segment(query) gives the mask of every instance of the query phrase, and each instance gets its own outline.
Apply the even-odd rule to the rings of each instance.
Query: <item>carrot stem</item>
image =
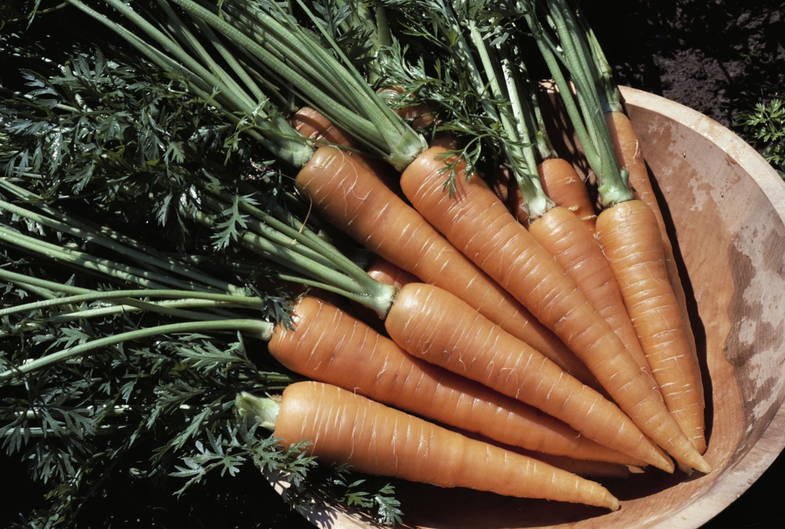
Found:
[[[234,331],[241,330],[262,340],[268,341],[273,332],[273,324],[255,319],[241,319],[235,320],[223,319],[219,321],[207,321],[185,322],[144,328],[97,339],[38,358],[4,371],[0,372],[0,383],[11,379],[84,354],[93,350],[129,341],[141,339],[164,334],[230,330]]]

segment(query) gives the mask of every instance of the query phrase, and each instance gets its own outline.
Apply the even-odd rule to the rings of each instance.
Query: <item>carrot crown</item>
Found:
[[[105,228],[97,229],[69,214],[46,205],[42,198],[12,183],[7,179],[1,179],[0,189],[20,201],[35,204],[39,212],[0,199],[0,209],[18,218],[104,248],[122,257],[118,260],[96,256],[85,251],[43,241],[0,223],[0,242],[87,272],[100,274],[116,282],[135,285],[140,288],[108,291],[91,290],[24,275],[0,268],[0,278],[42,292],[47,299],[0,310],[0,317],[16,313],[100,301],[111,305],[92,311],[78,311],[58,316],[57,322],[104,317],[110,314],[141,311],[152,312],[190,321],[142,328],[89,341],[0,372],[0,382],[107,346],[168,333],[191,332],[241,331],[255,338],[269,341],[275,324],[254,317],[250,319],[234,309],[261,311],[268,302],[249,290],[215,278],[179,259],[160,255],[153,249]],[[337,292],[385,315],[399,290],[375,280],[309,229],[290,218],[282,220],[254,206],[233,196],[234,206],[220,202],[226,195],[213,189],[215,200],[206,193],[204,204],[205,209],[225,207],[224,213],[243,210],[248,212],[247,229],[238,235],[244,246],[288,268],[277,273],[276,278]],[[213,212],[193,211],[191,217],[207,227],[215,226],[221,217]],[[126,264],[129,257],[141,265]]]
[[[336,124],[360,141],[374,154],[383,158],[400,170],[410,164],[426,147],[425,140],[413,130],[378,97],[328,33],[318,24],[323,37],[330,45],[337,58],[299,25],[274,2],[259,0],[244,3],[232,1],[223,3],[220,14],[214,9],[207,9],[190,0],[172,0],[186,12],[209,26],[229,40],[276,81],[288,84],[292,90]],[[303,3],[299,1],[299,6],[310,18],[315,18]]]
[[[612,102],[598,86],[604,86],[596,67],[597,62],[590,59],[594,46],[590,45],[573,10],[565,0],[519,0],[518,5],[522,15],[529,25],[538,47],[556,83],[573,127],[589,164],[597,179],[601,204],[606,207],[633,199],[627,183],[628,173],[620,168],[615,156],[603,112]],[[574,85],[578,104],[572,94],[572,89],[565,75],[565,71]]]
[[[481,114],[481,130],[475,122],[477,116],[452,116],[463,130],[468,130],[480,137],[490,151],[500,152],[515,178],[524,199],[530,218],[537,218],[554,206],[543,191],[538,178],[538,163],[552,154],[548,140],[540,134],[525,81],[520,78],[519,71],[523,68],[516,49],[502,37],[506,30],[501,28],[507,22],[501,17],[487,18],[484,2],[474,2],[442,0],[403,0],[391,3],[407,18],[410,31],[425,36],[428,42],[436,42],[446,55],[444,59],[456,77],[460,77],[476,99]],[[439,97],[448,98],[448,94],[440,92]],[[434,85],[440,84],[435,80],[429,80]]]
[[[247,417],[269,431],[274,431],[281,405],[281,401],[280,397],[269,397],[261,398],[244,391],[236,395],[235,404],[235,409],[241,417]]]

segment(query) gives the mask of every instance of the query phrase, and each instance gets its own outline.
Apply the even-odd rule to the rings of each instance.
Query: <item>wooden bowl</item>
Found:
[[[644,528],[686,529],[699,527],[739,497],[770,465],[785,446],[785,372],[785,187],[776,172],[749,146],[724,127],[697,112],[657,96],[632,89],[622,89],[627,109],[641,140],[643,153],[655,178],[687,293],[705,386],[708,448],[705,457],[714,469],[711,474],[689,477],[678,471],[673,476],[652,469],[624,480],[608,480],[603,482],[622,502],[622,509],[612,513],[596,508],[536,500],[524,500],[464,490],[449,490],[398,481],[394,482],[405,516],[406,527],[449,529],[539,528],[554,527],[619,529]],[[317,526],[335,528],[367,528],[374,524],[332,509],[315,509],[306,517]]]

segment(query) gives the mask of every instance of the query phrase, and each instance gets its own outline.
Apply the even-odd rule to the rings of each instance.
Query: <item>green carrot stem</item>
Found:
[[[225,319],[229,317],[236,320],[238,315],[230,312],[228,317],[225,313],[219,314],[212,312],[195,312],[191,310],[182,310],[196,308],[219,309],[233,306],[233,304],[224,302],[196,299],[179,299],[178,300],[151,302],[138,302],[133,305],[126,304],[95,308],[57,315],[45,318],[47,322],[56,324],[84,319],[99,318],[134,312],[144,311],[177,317],[184,319],[197,320]]]
[[[598,159],[599,155],[596,151],[587,129],[583,122],[581,113],[572,95],[572,88],[565,78],[563,74],[556,55],[553,50],[559,48],[550,38],[536,15],[533,4],[529,2],[519,2],[521,9],[534,37],[537,46],[559,91],[559,95],[564,103],[566,112],[573,126],[574,131],[583,149],[584,154],[590,165],[599,164]]]
[[[598,154],[597,159],[589,161],[598,183],[598,191],[602,205],[606,207],[634,199],[628,185],[626,171],[621,170],[616,159],[603,111],[603,104],[600,98],[601,92],[594,68],[589,56],[591,50],[582,37],[582,33],[574,16],[564,0],[553,0],[549,2],[553,22],[565,55],[566,62],[572,65],[571,70],[578,94],[581,100],[583,119],[594,142],[594,148]]]
[[[397,288],[384,284],[373,279],[364,271],[353,263],[347,260],[338,270],[332,267],[327,267],[306,257],[287,246],[278,244],[254,233],[243,231],[240,236],[240,241],[245,247],[286,268],[310,278],[317,283],[297,276],[291,279],[302,284],[319,287],[358,301],[383,315],[387,314],[397,294]],[[216,223],[215,217],[197,211],[193,215],[194,220],[207,227],[213,227]]]
[[[242,20],[251,29],[243,32],[213,12],[190,0],[172,0],[186,11],[203,20],[250,55],[255,57],[276,75],[290,83],[303,97],[336,124],[364,143],[372,153],[384,158],[400,170],[412,162],[426,146],[423,138],[408,127],[373,91],[352,66],[339,62],[296,26],[283,27],[282,23],[258,9],[252,13],[248,13],[248,5],[231,2],[222,9],[231,16],[243,16],[242,10],[246,8],[246,16]],[[250,37],[256,34],[261,35],[262,39]]]
[[[104,247],[124,254],[139,261],[211,286],[227,292],[242,292],[241,288],[219,280],[185,266],[177,261],[160,257],[151,249],[147,248],[133,240],[105,227],[101,227],[97,230],[91,228],[86,224],[71,216],[67,216],[43,203],[37,195],[6,181],[0,181],[0,187],[12,192],[22,199],[35,203],[38,208],[55,218],[51,218],[0,200],[0,209],[4,209],[22,217],[29,219],[56,230],[76,236]]]
[[[198,95],[208,101],[214,99],[220,108],[231,108],[245,115],[262,134],[255,137],[268,150],[284,162],[293,167],[301,167],[309,160],[313,153],[313,146],[295,131],[283,118],[277,117],[269,119],[262,110],[259,104],[253,104],[247,96],[243,98],[232,91],[230,87],[183,50],[183,48],[119,0],[104,0],[141,29],[162,48],[173,55],[174,59],[144,41],[120,25],[83,4],[80,0],[67,0],[109,28],[125,39],[149,59],[166,71],[182,77]],[[217,71],[221,69],[214,60],[208,58],[208,67]]]
[[[98,339],[59,351],[14,367],[0,373],[0,383],[82,355],[101,348],[129,341],[167,334],[217,331],[226,330],[241,331],[265,341],[269,341],[273,331],[273,324],[258,320],[243,319],[239,320],[231,320],[188,322],[164,325],[140,329]]]
[[[247,417],[267,430],[274,431],[280,409],[280,397],[271,397],[261,398],[244,391],[237,395],[235,402],[235,409],[241,417]]]
[[[480,58],[493,95],[497,100],[510,102],[512,114],[505,111],[497,112],[504,131],[503,141],[509,162],[529,217],[533,220],[541,216],[554,206],[553,202],[546,196],[539,182],[537,167],[538,163],[533,131],[528,127],[532,120],[526,116],[531,113],[524,106],[524,101],[520,96],[520,86],[512,71],[509,60],[499,60],[486,43],[474,20],[468,20],[470,38]],[[498,74],[496,65],[499,65],[502,71]]]
[[[88,291],[84,293],[38,301],[6,308],[0,310],[0,316],[40,309],[45,309],[68,304],[75,304],[96,301],[123,301],[127,299],[139,297],[156,298],[171,298],[181,301],[193,302],[194,300],[207,301],[214,303],[221,303],[225,306],[252,308],[260,308],[264,305],[261,300],[255,297],[193,292],[193,291],[147,289],[135,290],[91,291],[85,289],[79,289]],[[14,277],[10,274],[18,275],[15,279],[25,280],[23,275],[0,269],[0,278]],[[150,304],[145,302],[145,306]]]
[[[61,247],[23,235],[0,224],[0,239],[24,249],[36,253],[68,263],[77,265],[88,270],[97,271],[115,278],[154,288],[163,288],[167,284],[174,286],[188,287],[182,283],[149,271],[144,270],[106,259],[96,258],[83,252]]]

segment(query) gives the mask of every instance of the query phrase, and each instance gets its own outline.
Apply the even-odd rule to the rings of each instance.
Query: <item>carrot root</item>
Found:
[[[610,112],[605,115],[606,120],[613,144],[615,153],[620,165],[629,171],[629,184],[636,199],[641,200],[649,206],[657,219],[665,255],[665,263],[669,281],[676,297],[684,324],[691,355],[696,371],[700,374],[700,369],[694,337],[687,308],[686,297],[675,260],[672,244],[668,236],[663,216],[654,193],[638,138],[630,120],[626,115],[620,112]],[[701,433],[691,439],[696,448],[700,453],[704,453],[707,447],[705,434]],[[697,381],[702,405],[705,407],[702,384],[700,377]]]
[[[290,329],[278,324],[268,345],[270,354],[289,369],[312,379],[336,385],[405,411],[464,430],[478,433],[486,437],[505,444],[556,455],[628,465],[640,465],[641,461],[611,450],[588,439],[563,423],[527,405],[492,391],[486,387],[416,358],[407,353],[392,341],[334,306],[307,295],[299,300],[292,311],[294,327]]]
[[[461,170],[455,179],[457,190],[453,198],[443,191],[444,175],[444,150],[431,148],[416,159],[402,174],[401,183],[403,191],[415,207],[458,248],[514,296],[569,346],[572,351],[588,366],[610,395],[643,431],[680,461],[704,472],[711,468],[697,452],[668,411],[661,397],[651,386],[637,364],[614,333],[557,263],[510,214],[489,188],[475,174],[467,179]]]
[[[578,216],[566,208],[556,206],[531,224],[529,231],[533,236],[557,261],[576,283],[599,313],[621,340],[627,350],[635,360],[646,377],[653,390],[660,391],[626,308],[622,295],[613,272],[597,240]]]
[[[297,187],[311,200],[320,216],[375,253],[424,282],[436,285],[453,293],[509,332],[549,357],[561,367],[584,382],[597,385],[594,378],[585,365],[558,339],[501,287],[458,251],[417,212],[392,192],[367,166],[356,163],[356,156],[349,156],[335,148],[324,147],[317,150],[310,162],[297,176]]]
[[[345,390],[329,385],[313,382],[292,384],[284,392],[274,434],[284,447],[307,439],[312,444],[306,450],[325,463],[350,464],[354,470],[368,474],[390,476],[447,488],[464,487],[517,497],[538,498],[587,504],[617,510],[620,503],[602,486],[546,464],[463,436]]]
[[[684,433],[691,439],[703,438],[705,426],[699,373],[695,369],[677,300],[669,283],[656,219],[650,208],[642,201],[632,200],[606,210],[598,217],[597,230],[598,238],[623,294],[631,318],[663,395],[666,404]]]
[[[424,284],[410,284],[402,288],[385,322],[385,326],[391,338],[406,351],[418,357],[487,386],[503,394],[531,405],[563,421],[589,438],[605,446],[670,472],[674,470],[673,462],[662,453],[617,406],[592,389],[573,378],[535,350],[498,327],[454,296],[440,289]]]

